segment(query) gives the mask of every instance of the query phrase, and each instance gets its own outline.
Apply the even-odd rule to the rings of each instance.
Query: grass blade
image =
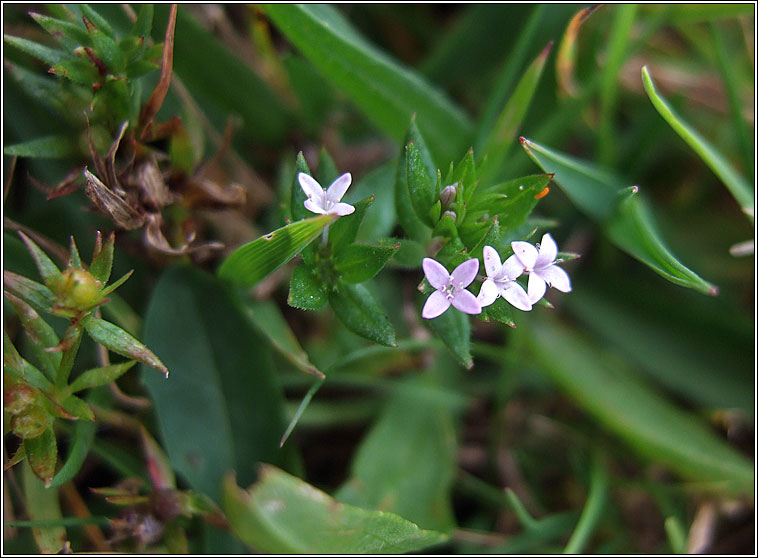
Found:
[[[265,11],[285,36],[312,62],[315,67],[358,106],[375,125],[397,141],[401,141],[405,134],[408,121],[413,113],[418,113],[418,124],[424,136],[430,139],[430,146],[438,161],[449,161],[457,157],[471,139],[473,128],[469,118],[447,98],[412,70],[403,67],[365,40],[332,6],[312,4],[270,4],[264,6]]]
[[[644,87],[651,101],[656,109],[666,121],[689,146],[695,151],[727,187],[745,212],[752,211],[755,203],[754,190],[746,180],[735,171],[724,156],[714,149],[706,139],[684,121],[674,111],[665,99],[658,92],[646,66],[642,67],[642,78]],[[754,219],[749,212],[751,223]]]

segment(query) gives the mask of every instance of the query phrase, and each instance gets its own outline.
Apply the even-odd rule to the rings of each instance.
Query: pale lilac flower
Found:
[[[298,174],[298,180],[303,191],[306,195],[308,199],[305,200],[304,205],[309,211],[319,214],[329,214],[342,216],[352,214],[355,209],[352,205],[346,203],[340,202],[351,183],[351,173],[346,173],[337,178],[327,189],[323,189],[317,181],[307,174],[302,172]]]
[[[465,288],[472,283],[476,276],[479,268],[479,259],[469,259],[457,266],[453,272],[449,273],[447,269],[438,262],[430,258],[423,258],[422,265],[425,275],[430,284],[437,290],[430,295],[422,310],[422,317],[428,319],[436,318],[447,310],[451,304],[457,309],[468,314],[481,314],[481,306],[475,296]]]
[[[532,307],[532,302],[523,287],[515,281],[524,271],[524,266],[516,255],[512,255],[503,264],[497,251],[492,246],[485,246],[483,250],[483,261],[488,278],[484,281],[477,299],[482,307],[488,306],[495,302],[498,296],[502,296],[505,300],[515,307],[523,311],[530,311]]]
[[[543,297],[548,285],[563,292],[568,292],[572,291],[569,277],[565,271],[556,265],[560,261],[556,260],[557,252],[557,246],[550,234],[546,232],[538,249],[530,243],[521,241],[515,241],[511,243],[515,255],[524,267],[524,271],[529,273],[528,290],[529,299],[533,305]]]

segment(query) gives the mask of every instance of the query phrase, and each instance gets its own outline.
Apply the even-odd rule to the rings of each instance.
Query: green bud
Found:
[[[47,428],[49,423],[50,417],[44,409],[38,405],[34,405],[24,412],[13,417],[11,421],[11,427],[14,433],[23,439],[35,438],[43,434]]]
[[[54,289],[61,306],[77,310],[87,310],[99,302],[100,298],[99,293],[102,285],[87,270],[76,268],[67,268],[61,275]]]

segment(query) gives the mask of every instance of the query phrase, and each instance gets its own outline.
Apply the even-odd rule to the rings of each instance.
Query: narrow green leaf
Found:
[[[55,389],[53,383],[40,371],[30,363],[23,359],[20,355],[4,329],[3,334],[3,359],[4,371],[19,378],[21,378],[33,386],[45,392],[51,392]]]
[[[697,289],[705,294],[716,295],[718,291],[717,287],[705,281],[678,261],[668,250],[660,239],[654,224],[648,208],[637,195],[633,194],[622,200],[615,215],[606,224],[606,233],[612,242],[640,261],[646,264],[662,276],[673,283],[686,287]]]
[[[100,291],[100,296],[105,297],[109,295],[118,288],[130,278],[133,273],[133,270],[130,270],[118,279],[109,285],[104,288]]]
[[[101,30],[90,28],[89,33],[93,43],[95,52],[98,58],[104,62],[110,73],[117,76],[122,75],[125,68],[125,61],[122,53],[114,39]]]
[[[25,277],[7,270],[3,270],[3,287],[31,306],[37,311],[50,312],[55,302],[55,296],[50,289],[43,285]]]
[[[434,225],[429,215],[430,210],[436,199],[435,193],[436,189],[430,177],[427,173],[425,165],[420,152],[414,142],[409,142],[405,148],[406,178],[410,202],[419,219],[430,227]]]
[[[152,28],[154,13],[154,5],[150,4],[142,4],[140,8],[137,19],[134,24],[129,34],[139,38],[143,37],[146,38],[150,36]]]
[[[284,34],[334,86],[354,102],[374,124],[398,141],[404,136],[408,120],[413,113],[418,113],[421,130],[429,140],[432,151],[439,160],[449,160],[456,156],[470,140],[472,129],[471,121],[441,93],[414,72],[401,66],[368,42],[332,6],[312,4],[269,4],[263,6],[267,14]]]
[[[460,227],[462,235],[466,236],[466,228],[484,216],[497,216],[500,230],[505,231],[512,231],[524,224],[539,200],[548,193],[544,191],[553,177],[552,173],[544,175],[533,175],[512,179],[489,188],[474,199],[468,208],[466,221]]]
[[[355,285],[337,282],[329,293],[329,302],[335,314],[346,327],[355,333],[377,343],[388,346],[396,346],[394,329],[386,314],[376,301],[368,289],[364,286],[359,284]]]
[[[101,78],[97,68],[90,58],[74,58],[65,60],[53,65],[49,72],[59,76],[64,77],[76,83],[90,87],[95,83],[99,82]]]
[[[36,311],[22,300],[7,292],[5,296],[13,308],[30,340],[30,348],[33,358],[51,380],[55,378],[61,362],[61,352],[50,352],[46,350],[58,345],[59,339],[53,328],[38,315]]]
[[[86,30],[80,25],[29,11],[29,14],[38,24],[55,38],[59,42],[70,50],[80,46],[86,46],[91,44]]]
[[[35,475],[27,464],[22,464],[22,484],[25,497],[25,507],[30,519],[36,522],[51,522],[45,525],[32,526],[32,534],[41,553],[54,554],[61,552],[67,539],[65,530],[62,525],[51,524],[62,520],[62,515],[60,507],[58,490],[46,487]]]
[[[285,425],[282,393],[277,381],[268,342],[252,327],[236,299],[217,278],[189,267],[175,267],[164,272],[154,289],[146,314],[143,335],[146,342],[161,354],[166,364],[176,372],[166,381],[144,367],[141,375],[154,404],[161,444],[168,454],[172,467],[193,488],[220,502],[222,477],[230,470],[235,470],[240,478],[250,483],[254,480],[258,461],[283,463],[289,455],[279,449],[278,443]]]
[[[274,231],[240,247],[230,254],[224,261],[218,271],[219,277],[230,280],[235,283],[247,286],[252,286],[289,261],[320,234],[324,228],[335,219],[335,215],[322,215],[313,218],[295,222]]]
[[[290,283],[290,288],[287,302],[291,306],[306,310],[318,310],[323,307],[327,300],[327,295],[321,281],[315,276],[313,271],[308,265],[300,265],[294,271]]]
[[[416,241],[425,242],[429,239],[429,230],[413,209],[408,187],[407,172],[406,150],[402,149],[399,157],[395,180],[395,209],[398,221],[404,230],[407,236]],[[422,158],[428,153],[423,139],[416,125],[414,116],[408,129],[405,139],[404,144],[414,143],[421,154]],[[429,159],[426,167],[430,177],[435,170],[433,165]]]
[[[115,233],[111,234],[103,245],[99,231],[98,233],[98,240],[93,258],[88,270],[102,285],[106,285],[110,278],[114,254]]]
[[[72,59],[69,55],[60,50],[47,47],[34,41],[18,37],[4,35],[4,41],[8,44],[13,46],[26,53],[51,66],[63,61]]]
[[[542,321],[523,336],[534,362],[584,408],[610,430],[625,440],[641,454],[649,459],[665,464],[689,479],[705,483],[705,488],[723,493],[752,493],[754,480],[752,464],[720,439],[696,417],[681,410],[632,375],[622,363],[599,350],[597,346],[583,337]]]
[[[307,408],[310,402],[326,379],[326,375],[322,375],[311,387],[303,397],[300,404],[294,414],[280,440],[280,447],[283,447],[299,421],[302,415]]]
[[[70,157],[78,154],[78,147],[72,137],[64,135],[52,135],[42,137],[11,145],[5,146],[3,151],[5,155],[12,156],[49,159],[57,159]]]
[[[644,87],[651,101],[658,112],[675,131],[701,158],[722,181],[728,188],[743,210],[753,211],[755,203],[755,195],[753,187],[740,175],[733,168],[725,157],[720,153],[701,135],[678,115],[658,92],[646,66],[642,67],[642,78]]]
[[[423,528],[449,532],[455,524],[451,503],[452,482],[455,476],[457,450],[454,415],[449,405],[428,393],[435,387],[427,382],[415,381],[401,385],[406,389],[397,389],[375,424],[362,441],[352,462],[348,481],[340,487],[335,496],[344,503],[398,514]]]
[[[55,473],[55,469],[57,460],[57,445],[52,424],[50,424],[43,434],[34,438],[28,438],[24,440],[25,451],[27,458],[27,462],[36,476],[48,487]]]
[[[244,304],[245,315],[253,326],[261,333],[266,336],[273,346],[286,358],[301,370],[319,377],[324,377],[323,373],[311,363],[307,354],[302,348],[278,306],[272,301],[249,301]],[[321,294],[324,303],[326,299],[325,294]],[[302,265],[299,269],[304,268]]]
[[[429,326],[445,344],[449,350],[455,357],[465,368],[469,369],[473,367],[473,362],[470,350],[470,323],[468,315],[455,309],[452,306],[440,316],[429,320],[424,320]]]
[[[88,334],[98,343],[110,350],[125,357],[136,360],[156,369],[168,376],[169,371],[159,358],[144,345],[128,333],[116,325],[91,315],[83,324]]]
[[[338,253],[334,259],[334,267],[344,281],[348,283],[361,283],[370,279],[380,272],[389,260],[397,251],[400,245],[390,246],[373,246],[358,244],[351,244]]]
[[[624,185],[620,180],[609,171],[600,168],[589,163],[553,150],[522,137],[520,141],[522,146],[535,163],[546,172],[556,174],[555,180],[562,188],[571,201],[580,209],[593,219],[601,221],[609,217],[613,211],[618,201],[618,193]]]
[[[664,245],[655,228],[647,208],[637,194],[637,187],[623,189],[619,188],[620,179],[585,162],[571,158],[528,140],[522,138],[522,144],[534,161],[547,172],[555,173],[554,181],[561,186],[569,198],[582,210],[604,227],[609,238],[620,248],[651,268],[657,273],[676,284],[697,290],[706,294],[716,295],[717,288],[680,263]]]
[[[488,153],[487,165],[482,170],[481,180],[486,183],[498,176],[505,162],[507,154],[513,143],[519,128],[528,110],[540,79],[548,56],[553,44],[551,40],[525,71],[508,101],[503,108],[488,138],[484,144],[483,150]]]
[[[329,234],[329,240],[332,254],[336,254],[354,242],[368,209],[374,202],[376,196],[372,195],[354,204],[355,210],[352,214],[340,218],[330,225]]]
[[[81,468],[92,446],[95,436],[97,424],[92,421],[79,420],[75,425],[73,431],[72,440],[68,454],[65,462],[51,481],[51,487],[56,487],[61,486],[74,478]]]
[[[134,365],[137,361],[128,361],[123,363],[113,364],[108,366],[89,369],[81,374],[70,384],[69,388],[71,393],[75,393],[82,390],[99,386],[104,385],[116,380]]]
[[[100,30],[111,38],[115,36],[112,28],[106,19],[104,18],[90,6],[86,4],[79,4],[78,6],[84,16]]]
[[[49,288],[53,288],[61,275],[60,270],[41,248],[22,232],[19,232],[19,235],[27,247],[35,262],[42,278],[45,283]]]
[[[95,419],[94,413],[91,407],[83,400],[73,395],[69,395],[61,405],[61,406],[66,412],[76,419],[83,421],[94,421]]]
[[[285,554],[295,553],[316,554],[351,554],[384,553],[396,554],[420,550],[445,541],[447,537],[441,533],[422,530],[416,525],[392,513],[365,510],[341,503],[307,483],[270,465],[263,465],[258,482],[248,490],[239,489],[233,476],[227,476],[224,485],[224,510],[234,533],[253,550],[264,553]]]

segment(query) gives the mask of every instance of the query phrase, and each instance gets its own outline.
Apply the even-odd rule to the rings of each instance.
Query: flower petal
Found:
[[[304,201],[305,208],[312,212],[320,214],[325,214],[326,212],[317,202],[309,198]]]
[[[428,298],[422,310],[422,317],[426,319],[431,319],[437,317],[446,311],[450,307],[451,302],[445,294],[440,291],[434,291]]]
[[[499,294],[499,289],[493,280],[487,279],[483,283],[477,298],[477,300],[482,308],[491,305],[497,298]]]
[[[457,290],[453,297],[452,303],[455,308],[467,314],[477,314],[481,313],[481,306],[477,299],[470,291],[464,289],[462,290]]]
[[[514,254],[507,259],[503,265],[502,279],[514,280],[524,273],[524,266],[520,259]]]
[[[459,289],[463,289],[472,283],[476,276],[479,269],[479,259],[469,259],[457,266],[451,275],[453,284]]]
[[[555,260],[557,256],[557,245],[549,233],[543,235],[539,250],[539,255],[535,264],[535,268],[544,268],[552,264]]]
[[[351,174],[348,172],[337,178],[328,188],[326,192],[326,199],[332,203],[336,203],[340,201],[351,184]]]
[[[537,249],[530,243],[522,241],[513,241],[511,244],[515,254],[524,266],[526,268],[530,270],[533,269],[539,255]]]
[[[546,291],[546,283],[540,276],[535,273],[530,273],[528,284],[528,293],[531,304],[534,304],[542,298]]]
[[[483,259],[486,273],[489,278],[495,278],[501,270],[502,266],[500,257],[497,251],[491,246],[485,246],[483,250]]]
[[[450,274],[445,267],[435,260],[428,258],[424,258],[422,262],[422,267],[426,277],[430,284],[436,289],[442,288],[448,285],[450,280]]]
[[[307,174],[302,172],[298,174],[298,178],[301,188],[308,198],[313,200],[323,206],[324,196],[324,191],[317,181]]]
[[[552,265],[545,269],[539,271],[539,275],[552,287],[564,292],[569,292],[572,290],[569,276],[563,269],[555,265]]]
[[[351,214],[355,211],[355,207],[349,204],[342,202],[338,202],[327,211],[328,214],[335,214],[341,216],[343,216]]]
[[[527,293],[520,284],[513,282],[508,282],[503,288],[501,292],[504,299],[517,309],[524,311],[530,311],[532,308],[532,303]]]

